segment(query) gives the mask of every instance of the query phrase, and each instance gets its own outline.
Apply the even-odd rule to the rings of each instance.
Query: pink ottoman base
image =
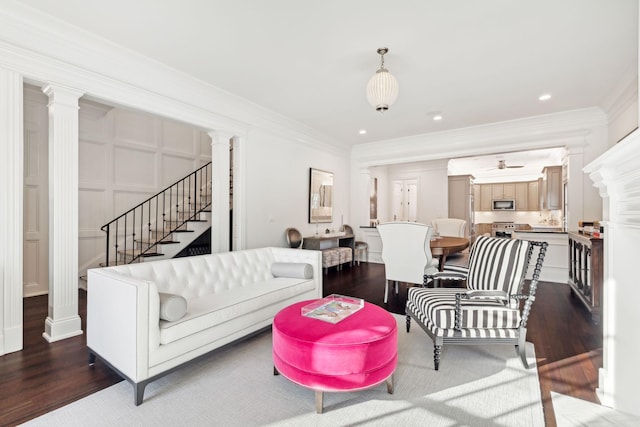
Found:
[[[301,308],[312,301],[306,301],[286,307],[275,316],[273,324],[273,357],[275,371],[295,383],[316,390],[316,411],[322,413],[322,392],[354,391],[374,387],[386,381],[388,393],[393,393],[393,373],[397,364],[397,322],[385,309],[366,303],[361,310],[338,323],[334,324],[301,316]]]

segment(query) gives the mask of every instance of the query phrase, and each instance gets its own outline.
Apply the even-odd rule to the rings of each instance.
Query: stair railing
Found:
[[[187,222],[198,219],[201,212],[208,209],[211,205],[211,171],[212,163],[210,162],[154,195],[101,227],[106,234],[106,243],[105,266],[124,264],[140,261],[141,257],[152,255],[159,244],[173,233],[184,230]]]

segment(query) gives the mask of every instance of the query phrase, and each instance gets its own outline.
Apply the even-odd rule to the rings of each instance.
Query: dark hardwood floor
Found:
[[[14,426],[121,381],[119,377],[99,361],[92,369],[87,365],[86,336],[82,335],[50,344],[43,339],[44,322],[47,312],[47,295],[24,299],[24,350],[0,357],[0,426]],[[598,403],[594,390],[597,386],[598,369],[602,366],[602,329],[590,323],[588,313],[572,295],[567,284],[541,283],[529,322],[528,340],[535,344],[546,425],[551,427],[556,425],[550,395],[552,391]],[[324,294],[339,293],[363,298],[367,301],[385,307],[383,300],[385,279],[383,265],[363,263],[359,266],[331,272],[324,276]],[[403,315],[406,298],[406,286],[401,285],[399,295],[391,294],[386,309]],[[86,314],[86,292],[80,291],[79,305],[84,331]]]

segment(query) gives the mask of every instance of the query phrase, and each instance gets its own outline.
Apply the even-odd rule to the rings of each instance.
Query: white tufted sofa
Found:
[[[87,343],[89,350],[89,363],[93,365],[97,356],[133,384],[136,405],[142,403],[145,385],[184,363],[217,348],[269,326],[279,310],[295,302],[322,297],[321,252],[286,248],[262,248],[256,249],[93,269],[88,272]],[[181,295],[187,302],[186,316],[174,321],[160,320],[160,292]],[[310,263],[314,276],[310,279],[298,277],[274,277],[271,268],[274,263]]]

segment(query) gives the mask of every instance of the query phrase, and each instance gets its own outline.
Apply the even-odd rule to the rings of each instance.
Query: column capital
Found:
[[[223,130],[211,130],[207,132],[211,138],[213,144],[229,144],[229,141],[236,135],[232,132]]]
[[[49,97],[50,102],[57,103],[66,104],[71,107],[78,107],[78,102],[79,98],[83,96],[84,92],[71,87],[66,86],[52,83],[50,83],[42,88],[43,93]]]

